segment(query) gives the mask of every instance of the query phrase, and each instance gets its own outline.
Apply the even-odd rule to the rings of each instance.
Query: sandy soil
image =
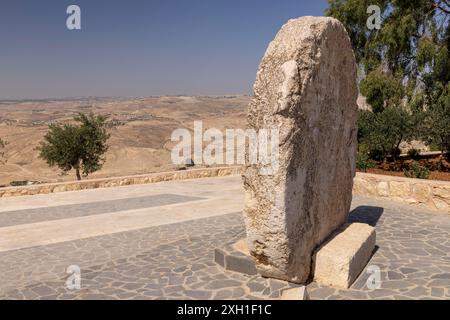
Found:
[[[228,97],[154,97],[138,99],[91,99],[47,101],[0,101],[0,137],[9,143],[5,149],[7,161],[5,165],[0,165],[0,185],[8,185],[11,181],[24,180],[47,182],[74,180],[73,171],[67,176],[62,176],[57,168],[49,168],[45,162],[38,158],[38,146],[50,123],[68,121],[78,112],[91,112],[108,115],[115,124],[111,129],[110,149],[106,156],[106,162],[102,170],[88,177],[91,178],[118,176],[173,170],[177,168],[171,161],[170,151],[173,144],[170,140],[172,131],[178,128],[187,128],[192,130],[194,121],[202,120],[205,128],[217,128],[221,130],[228,128],[245,128],[246,107],[251,97],[245,96],[230,96]]]

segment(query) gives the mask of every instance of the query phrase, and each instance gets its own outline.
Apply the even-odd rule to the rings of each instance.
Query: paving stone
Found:
[[[450,279],[450,273],[445,273],[441,274],[436,274],[431,277],[433,279]]]
[[[49,287],[45,286],[37,286],[32,289],[37,295],[41,296],[45,296],[56,293],[55,292],[55,290]]]
[[[208,291],[194,290],[186,290],[182,293],[185,295],[188,297],[189,297],[200,300],[205,300],[210,299],[212,294]]]
[[[173,294],[177,292],[183,291],[185,289],[181,286],[178,285],[174,286],[168,286],[163,288],[162,290],[167,294]]]
[[[232,299],[238,299],[242,298],[245,294],[245,290],[242,288],[237,288],[233,289]]]
[[[396,292],[395,290],[385,289],[379,289],[375,290],[368,292],[368,294],[372,299],[376,299],[381,298],[392,296],[396,294]]]
[[[404,275],[398,272],[392,271],[388,271],[388,276],[389,280],[397,280],[404,279],[405,277]]]
[[[297,286],[281,281],[240,274],[215,267],[212,254],[215,247],[241,239],[245,234],[241,212],[186,222],[119,233],[49,245],[4,252],[0,252],[0,299],[196,299],[206,295],[210,299],[278,299],[282,290]],[[348,220],[376,225],[378,235],[377,244],[379,249],[368,264],[381,267],[381,292],[375,293],[365,285],[369,275],[364,269],[350,290],[341,290],[319,286],[313,282],[306,287],[311,299],[450,299],[450,257],[443,257],[431,248],[450,253],[449,233],[450,229],[450,216],[417,211],[392,203],[380,203],[369,198],[355,197],[353,201],[353,210]],[[65,287],[67,266],[75,264],[82,269],[82,290],[67,291]],[[414,252],[414,248],[425,248],[430,255],[424,257],[420,251]],[[409,238],[406,243],[397,236],[397,232]],[[417,230],[426,230],[431,233],[423,234]],[[249,283],[256,291],[250,292]],[[184,281],[176,285],[180,278]]]
[[[311,299],[315,300],[316,299],[325,299],[336,292],[334,288],[322,287],[323,288],[319,288],[311,292],[308,287],[308,292],[310,295]]]
[[[419,270],[412,268],[401,268],[400,271],[404,274],[410,274],[416,272],[420,271]]]
[[[247,286],[253,294],[255,292],[260,292],[264,290],[265,288],[265,286],[264,285],[259,283],[251,282],[252,283],[248,283]]]
[[[218,300],[222,300],[229,299],[233,296],[233,291],[230,289],[223,289],[225,290],[220,290],[215,293],[214,299]]]
[[[205,288],[206,289],[218,289],[232,287],[236,287],[241,285],[242,284],[238,281],[234,280],[214,280],[208,284]]]
[[[406,295],[414,297],[426,296],[430,296],[430,289],[422,287],[417,287],[413,289],[406,293]]]

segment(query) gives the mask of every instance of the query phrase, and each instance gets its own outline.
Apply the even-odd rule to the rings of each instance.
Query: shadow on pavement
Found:
[[[359,206],[351,211],[348,220],[348,222],[353,223],[365,223],[370,225],[374,227],[376,226],[384,211],[384,208],[371,206]]]

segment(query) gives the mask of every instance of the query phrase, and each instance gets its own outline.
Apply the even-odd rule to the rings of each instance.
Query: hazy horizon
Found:
[[[250,97],[254,94],[231,94],[227,94],[213,95],[215,94],[207,95],[200,95],[202,94],[194,95],[181,94],[161,95],[133,96],[88,96],[58,97],[50,97],[34,98],[32,97],[22,98],[0,99],[0,102],[17,101],[17,102],[38,101],[61,101],[68,100],[66,101],[75,100],[82,100],[97,99],[101,100],[114,99],[121,99],[125,100],[142,99],[156,98],[169,97],[194,97],[203,98],[201,97],[210,98],[233,97]]]
[[[277,2],[266,0],[252,0],[246,1],[228,0],[212,1],[192,0],[116,1],[112,3],[105,0],[90,1],[86,0],[48,0],[44,1],[18,0],[1,6],[0,15],[0,100],[50,100],[92,98],[142,98],[156,96],[225,96],[252,95],[252,88],[259,62],[269,43],[283,24],[291,18],[307,15],[322,15],[327,1],[288,0]],[[75,3],[81,7],[82,30],[70,31],[66,28],[66,7]]]

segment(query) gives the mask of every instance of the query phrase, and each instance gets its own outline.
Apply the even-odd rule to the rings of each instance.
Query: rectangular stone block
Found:
[[[314,281],[321,285],[330,286],[341,288],[349,288],[357,278],[368,262],[374,250],[376,241],[376,233],[375,228],[366,224],[358,223],[344,225],[327,241],[316,250],[314,257]]]
[[[248,250],[245,244],[247,240],[243,239],[233,244],[228,244],[220,248],[216,248],[214,251],[214,261],[226,270],[232,271],[249,275],[256,275],[257,271],[252,257],[248,254]]]
[[[288,289],[283,291],[281,296],[281,300],[310,300],[309,295],[308,295],[306,286],[300,286],[300,287]]]

